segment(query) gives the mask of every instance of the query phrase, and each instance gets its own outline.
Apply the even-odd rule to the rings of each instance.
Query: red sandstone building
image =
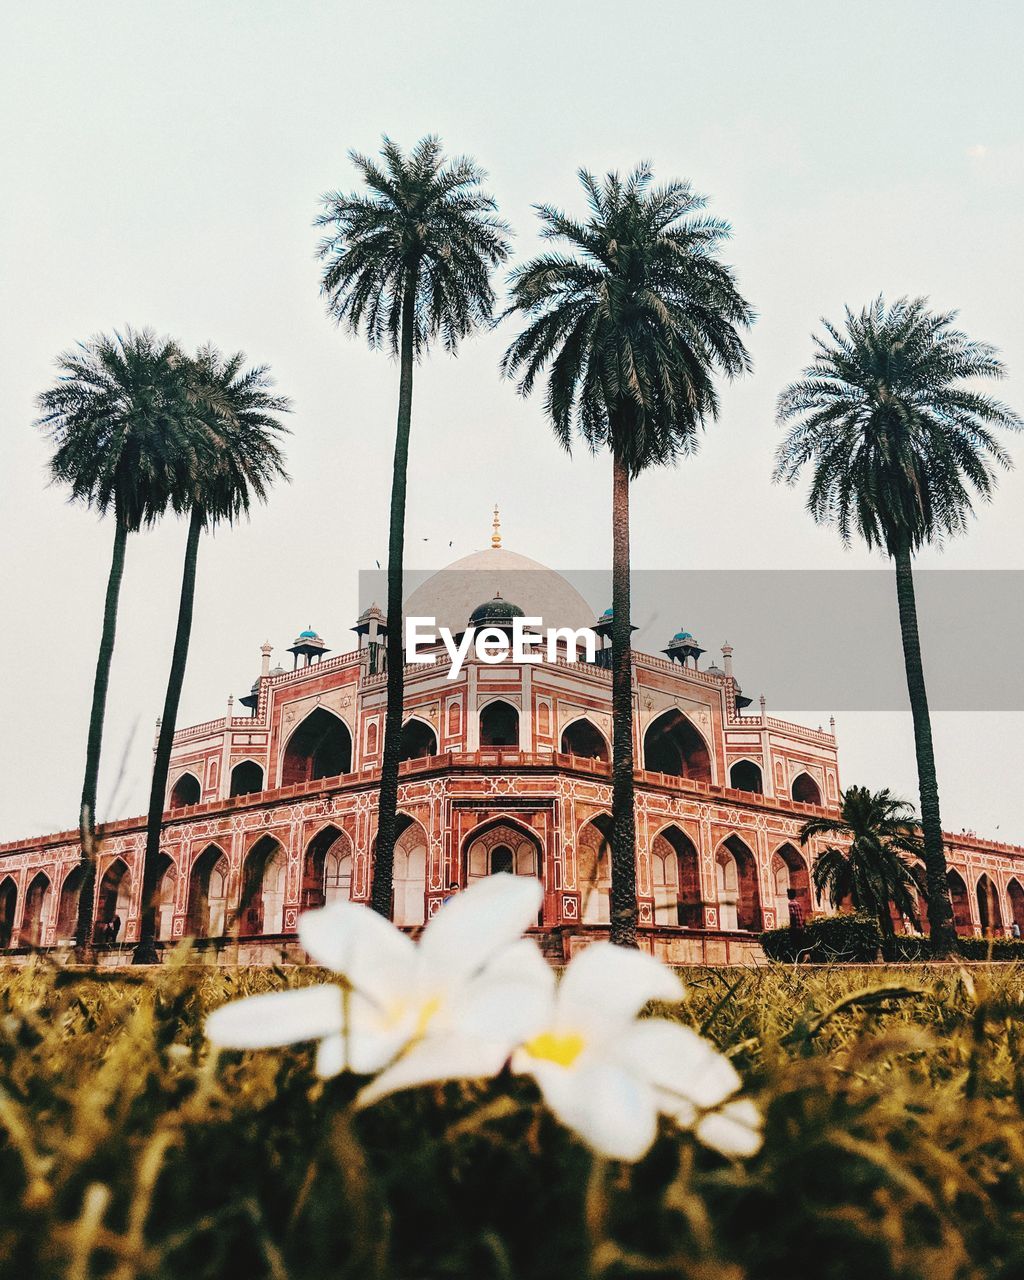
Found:
[[[251,714],[221,716],[176,733],[163,842],[157,934],[165,946],[187,937],[208,939],[208,949],[243,963],[303,958],[294,934],[300,910],[342,897],[365,902],[369,895],[384,720],[383,615],[373,606],[356,622],[357,647],[334,655],[315,631],[306,631],[291,645],[292,669],[271,668],[271,646],[263,646],[262,672],[243,702]],[[454,680],[442,649],[435,665],[408,666],[394,902],[394,921],[407,927],[422,924],[448,895],[480,876],[501,871],[538,875],[546,888],[539,925],[552,956],[567,956],[580,941],[607,931],[609,878],[605,837],[610,829],[610,676],[605,649],[596,660],[487,664],[471,656]],[[808,912],[815,910],[807,871],[816,848],[800,848],[798,833],[807,816],[837,806],[840,784],[835,735],[748,711],[724,645],[722,665],[699,666],[703,650],[688,632],[678,632],[660,656],[634,652],[638,888],[640,928],[650,948],[672,961],[721,963],[753,957],[759,930],[787,922],[786,890],[793,886]],[[405,609],[461,632],[470,622],[503,625],[517,608],[551,626],[607,628],[570,584],[551,570],[502,548],[497,533],[492,548],[460,560],[416,589]],[[0,947],[16,953],[66,944],[74,935],[80,871],[75,831],[0,845]],[[953,904],[960,933],[1008,932],[1014,920],[1024,929],[1024,849],[964,836],[949,836],[947,849]],[[102,827],[96,900],[97,937],[115,916],[122,922],[117,946],[104,952],[113,961],[138,936],[144,820],[132,817]]]

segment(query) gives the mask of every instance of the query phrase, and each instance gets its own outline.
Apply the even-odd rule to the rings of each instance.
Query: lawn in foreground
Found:
[[[0,972],[0,1273],[28,1277],[342,1278],[673,1276],[739,1280],[743,1278],[1018,1277],[1024,1274],[1024,967],[689,970],[683,1016],[731,1056],[766,1116],[765,1149],[754,1159],[734,1165],[667,1127],[649,1157],[633,1168],[597,1160],[545,1112],[532,1085],[521,1080],[421,1089],[352,1115],[353,1080],[317,1081],[306,1050],[213,1055],[202,1038],[202,1016],[228,998],[320,979],[317,971],[217,971],[185,963],[162,971],[104,976],[47,967]]]

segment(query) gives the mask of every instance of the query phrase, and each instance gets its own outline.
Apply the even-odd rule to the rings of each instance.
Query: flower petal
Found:
[[[345,1037],[339,1034],[329,1036],[320,1041],[317,1050],[315,1068],[316,1074],[322,1078],[330,1078],[341,1073],[346,1069],[345,1052]]]
[[[371,1074],[383,1068],[395,1058],[409,1042],[416,1032],[417,1010],[412,1004],[398,1017],[382,1012],[381,1008],[355,991],[348,994],[347,1007],[348,1020],[347,1033],[348,1068],[358,1075]]]
[[[652,1018],[639,1020],[618,1042],[618,1052],[657,1089],[669,1095],[667,1110],[674,1115],[673,1098],[683,1103],[682,1113],[692,1117],[693,1107],[703,1109],[716,1106],[740,1088],[741,1079],[732,1064],[713,1044],[688,1027],[665,1019]],[[690,1122],[679,1116],[680,1122],[686,1124]]]
[[[762,1145],[762,1118],[755,1104],[750,1099],[737,1099],[702,1117],[695,1129],[695,1134],[701,1142],[727,1156],[747,1157],[756,1153]]]
[[[499,950],[520,937],[528,926],[535,921],[543,899],[542,885],[536,878],[499,873],[478,881],[448,900],[426,926],[419,942],[421,956],[431,972],[450,984],[470,976],[479,969]]]
[[[298,925],[299,941],[317,963],[345,976],[353,987],[382,1004],[390,1003],[407,988],[416,964],[416,949],[413,941],[380,915],[362,904],[341,902],[300,914]]]
[[[391,1093],[417,1086],[459,1079],[490,1078],[499,1072],[509,1056],[502,1045],[452,1033],[426,1037],[413,1045],[360,1092],[356,1104],[361,1107],[370,1105]]]
[[[254,996],[229,1003],[212,1012],[206,1020],[206,1033],[211,1042],[225,1048],[246,1049],[266,1048],[319,1039],[341,1031],[343,1026],[343,992],[336,984],[322,984],[303,988]]]
[[[534,1059],[523,1052],[513,1058],[513,1070],[525,1070],[534,1076],[550,1109],[564,1125],[571,1129],[595,1151],[611,1159],[637,1161],[648,1151],[657,1133],[657,1107],[654,1092],[647,1083],[615,1063],[599,1060],[571,1069]]]
[[[682,983],[673,971],[649,954],[615,946],[606,942],[595,942],[573,957],[560,982],[558,997],[558,1019],[562,1025],[608,1032],[632,1020],[650,1000],[680,1001],[684,994]]]

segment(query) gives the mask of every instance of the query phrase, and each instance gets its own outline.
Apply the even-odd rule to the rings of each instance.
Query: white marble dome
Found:
[[[453,633],[465,630],[470,614],[480,605],[498,595],[521,608],[526,616],[542,618],[542,627],[570,627],[577,629],[593,625],[594,610],[570,582],[557,572],[523,555],[498,546],[462,557],[422,582],[407,597],[404,608],[405,616],[436,617],[437,624],[451,629]]]

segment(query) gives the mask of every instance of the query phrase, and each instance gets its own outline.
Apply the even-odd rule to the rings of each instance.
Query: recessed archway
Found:
[[[1016,924],[1024,936],[1024,888],[1016,878],[1011,878],[1007,886],[1007,894],[1009,905],[1011,922]]]
[[[229,877],[229,862],[226,854],[215,844],[210,844],[197,856],[190,873],[187,918],[189,935],[199,938],[224,936],[227,920],[227,901]]]
[[[966,883],[960,874],[954,869],[950,868],[947,872],[947,881],[949,888],[955,928],[957,933],[963,936],[970,936],[973,932],[973,925],[969,901],[969,896]]]
[[[176,780],[170,794],[169,803],[169,808],[173,810],[199,803],[201,798],[201,785],[198,778],[190,772],[185,772]]]
[[[348,836],[336,826],[330,824],[315,835],[307,846],[304,859],[302,901],[303,908],[319,907],[335,901],[348,901],[351,897],[352,863],[352,843]]]
[[[986,873],[982,873],[976,884],[976,893],[980,923],[984,936],[994,936],[1002,932],[1002,914],[998,896],[994,883]]]
[[[491,875],[500,873],[527,876],[543,879],[543,849],[536,835],[510,820],[499,818],[470,831],[463,844],[466,886]]]
[[[603,734],[588,718],[582,717],[573,721],[563,729],[560,742],[560,749],[563,754],[573,755],[608,762],[610,758],[609,744]]]
[[[644,766],[646,770],[686,779],[710,783],[712,779],[711,759],[706,742],[691,721],[678,709],[670,709],[659,716],[650,724],[644,736]]]
[[[763,794],[763,779],[761,767],[747,758],[734,762],[730,769],[730,786],[734,789],[758,795]]]
[[[11,947],[17,899],[17,886],[12,877],[8,876],[0,884],[0,950]]]
[[[348,728],[340,718],[322,707],[317,707],[298,725],[288,740],[283,756],[281,770],[281,785],[283,786],[346,774],[351,771],[352,741]]]
[[[244,760],[235,765],[231,771],[230,782],[230,796],[235,797],[258,793],[262,791],[264,786],[264,772],[262,766],[251,760]]]
[[[241,893],[239,912],[239,933],[243,936],[255,936],[263,934],[280,934],[283,930],[286,875],[286,858],[281,842],[266,834],[250,849],[242,864]]]
[[[45,935],[53,899],[52,885],[48,876],[40,870],[30,883],[26,892],[24,916],[21,931],[21,940],[23,945],[38,947],[42,945]]]
[[[699,859],[696,845],[683,830],[673,824],[659,832],[653,840],[651,850],[651,872],[655,924],[680,925],[693,928],[701,927],[703,923],[699,871]]]
[[[820,787],[810,774],[806,772],[800,772],[793,780],[791,790],[793,800],[799,803],[821,806],[822,802]]]
[[[101,878],[96,897],[96,940],[102,943],[115,943],[121,938],[129,911],[131,890],[131,875],[125,861],[116,857]]]
[[[777,926],[782,927],[790,924],[789,901],[789,889],[794,891],[796,901],[802,909],[804,920],[808,918],[812,909],[809,874],[806,862],[797,848],[788,842],[778,848],[772,855],[772,885]]]
[[[737,835],[731,835],[716,850],[716,876],[718,895],[720,928],[727,930],[759,931],[763,927],[760,895],[755,857],[748,846]]]
[[[74,941],[76,937],[80,892],[84,874],[84,866],[78,862],[66,875],[61,886],[58,905],[56,939],[58,943]]]
[[[428,844],[426,832],[422,826],[408,815],[398,814],[397,835],[394,852],[393,891],[393,922],[399,926],[411,927],[422,925],[425,920],[426,875]]]
[[[481,748],[506,747],[519,748],[519,712],[514,706],[503,700],[496,700],[489,703],[481,709],[479,721],[480,732],[479,737]]]
[[[403,724],[400,743],[400,761],[432,757],[438,755],[438,745],[436,733],[428,723],[413,716]]]
[[[610,922],[611,875],[611,843],[612,821],[609,814],[599,814],[583,824],[577,843],[577,878],[581,899],[581,919],[584,923],[606,924]]]
[[[157,865],[155,890],[153,900],[155,911],[155,938],[160,941],[166,941],[172,939],[177,882],[177,871],[174,861],[166,854],[161,853]]]

